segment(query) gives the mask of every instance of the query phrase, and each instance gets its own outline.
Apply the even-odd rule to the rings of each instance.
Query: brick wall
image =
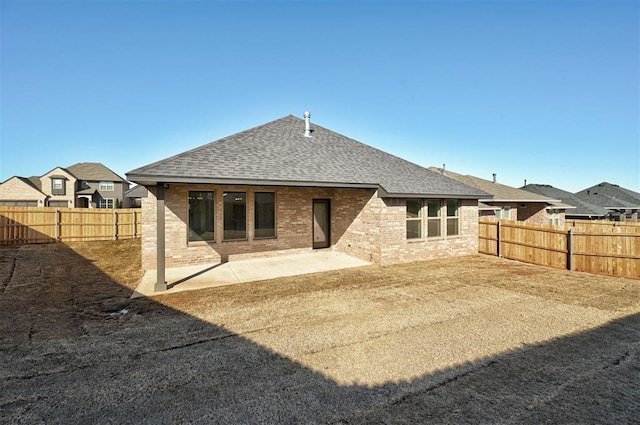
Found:
[[[231,260],[288,254],[312,250],[313,199],[329,199],[331,203],[331,248],[368,261],[387,264],[477,253],[477,201],[465,201],[460,208],[460,236],[415,241],[406,241],[406,202],[402,199],[380,199],[374,189],[348,189],[281,187],[254,187],[207,185],[171,185],[165,191],[165,259],[167,267],[209,263]],[[216,237],[214,242],[188,242],[188,192],[199,190],[215,191],[215,231]],[[240,241],[222,241],[223,227],[223,195],[225,191],[247,192],[247,239]],[[254,211],[254,192],[276,192],[276,238],[266,239],[254,239],[253,231]],[[147,198],[142,199],[143,226],[142,230],[143,268],[154,269],[156,264],[156,189],[151,187]]]
[[[76,178],[64,170],[58,167],[48,173],[40,177],[42,192],[43,192],[49,195],[48,202],[58,202],[62,201],[66,202],[68,207],[75,207],[75,192]],[[52,195],[52,179],[54,176],[59,177],[65,177],[65,195]]]
[[[525,203],[523,204],[519,204],[518,217],[517,219],[520,221],[525,221],[533,223],[542,224],[549,224],[549,216],[546,209],[547,205],[546,203]]]
[[[426,208],[424,211],[422,223],[422,238],[406,240],[406,199],[385,199],[386,207],[384,214],[384,221],[387,225],[382,227],[384,235],[382,239],[381,250],[381,264],[386,265],[460,256],[476,254],[478,247],[478,211],[477,200],[465,200],[460,202],[459,213],[459,234],[454,236],[446,236],[446,221],[442,221],[442,237],[426,237]],[[446,211],[444,207],[441,212],[444,219],[446,219]]]
[[[44,201],[47,196],[35,189],[16,177],[13,177],[2,184],[0,184],[0,200],[23,201],[38,201],[37,207],[44,207]]]
[[[329,199],[331,203],[331,244],[334,249],[368,260],[374,256],[370,234],[365,231],[372,228],[371,211],[365,207],[374,194],[375,190],[282,187],[257,187],[202,185],[172,185],[165,189],[165,255],[167,267],[215,262],[304,252],[312,249],[312,229],[313,199]],[[188,242],[188,192],[200,190],[215,191],[215,242]],[[223,241],[223,192],[247,192],[247,239],[239,241]],[[276,192],[276,238],[264,239],[254,239],[254,192]],[[156,267],[156,188],[150,187],[148,198],[142,198],[143,227],[142,232],[143,256],[143,267],[148,270]]]

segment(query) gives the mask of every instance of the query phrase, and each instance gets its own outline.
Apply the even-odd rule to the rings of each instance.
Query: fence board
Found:
[[[541,225],[511,221],[480,218],[479,223],[479,252],[525,262],[554,267],[605,275],[640,279],[640,223],[601,222],[570,222],[570,231],[547,225]]]
[[[137,238],[141,236],[141,209],[95,209],[61,208],[17,207],[1,206],[0,211],[0,244],[39,243],[47,243],[59,241],[89,241]]]

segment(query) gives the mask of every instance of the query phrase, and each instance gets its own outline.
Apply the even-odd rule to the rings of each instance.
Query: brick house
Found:
[[[77,207],[84,208],[114,208],[122,205],[125,191],[129,183],[101,163],[83,162],[65,168],[57,167],[39,177],[35,176],[28,178],[14,176],[0,184],[0,205],[71,208]]]
[[[519,189],[498,183],[495,173],[492,180],[486,180],[475,176],[458,174],[443,168],[429,167],[430,170],[443,174],[465,184],[473,186],[493,196],[480,199],[479,212],[480,217],[493,217],[498,219],[513,220],[542,224],[550,224],[564,227],[566,218],[566,211],[576,207],[563,203],[560,199]]]
[[[143,198],[142,261],[144,270],[157,269],[156,291],[165,289],[164,268],[178,266],[221,262],[239,259],[305,252],[315,249],[331,249],[382,265],[473,254],[477,252],[478,199],[489,195],[482,191],[319,126],[310,124],[309,115],[305,113],[305,121],[290,115],[129,172],[127,178],[148,188],[148,196]]]

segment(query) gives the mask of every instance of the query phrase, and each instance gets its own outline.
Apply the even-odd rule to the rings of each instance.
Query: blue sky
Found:
[[[146,164],[287,115],[300,116],[308,109],[315,123],[424,166],[446,164],[447,169],[488,179],[497,172],[499,182],[520,188],[523,182],[549,184],[573,192],[606,181],[640,192],[640,2],[629,1],[345,2],[70,1],[1,1],[0,182],[14,175],[40,175],[57,166],[68,166],[78,162],[102,162],[120,175]]]

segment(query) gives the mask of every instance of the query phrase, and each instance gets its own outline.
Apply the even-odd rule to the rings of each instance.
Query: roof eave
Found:
[[[483,202],[512,202],[521,203],[525,202],[534,203],[546,203],[550,204],[560,202],[562,201],[558,199],[507,199],[509,198],[503,199],[493,197],[495,198],[485,198],[479,199]]]
[[[368,183],[330,182],[309,181],[246,179],[209,177],[186,177],[164,176],[153,176],[145,175],[127,174],[127,179],[143,186],[153,186],[159,184],[206,184],[229,185],[256,186],[282,186],[305,187],[351,188],[374,189],[378,189],[380,185]]]
[[[636,206],[630,205],[632,206],[614,206],[616,207],[610,206],[606,206],[604,207],[605,209],[618,210],[637,209],[640,209],[640,206]]]
[[[396,193],[387,191],[381,186],[378,191],[378,198],[410,198],[433,199],[467,199],[478,200],[481,195],[477,194],[466,194],[444,193]]]

